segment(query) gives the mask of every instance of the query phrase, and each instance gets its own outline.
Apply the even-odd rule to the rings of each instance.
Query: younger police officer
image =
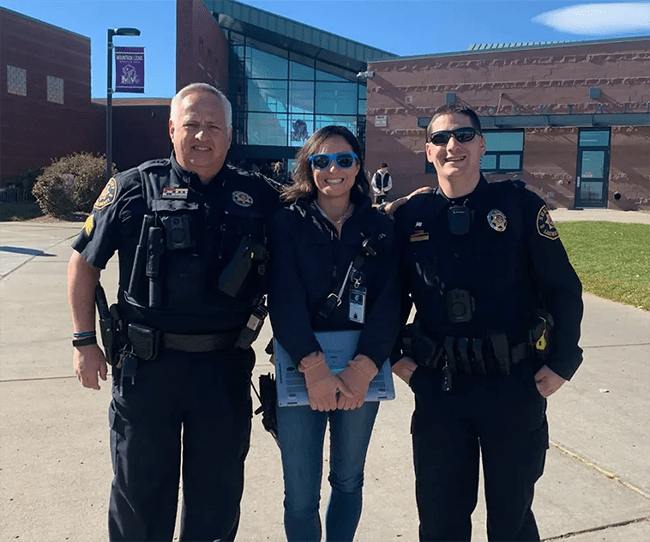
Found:
[[[169,127],[174,151],[170,159],[149,161],[110,179],[75,243],[69,266],[69,297],[75,334],[74,367],[84,387],[99,389],[98,377],[106,380],[106,360],[95,339],[94,297],[100,273],[116,250],[119,255],[119,283],[117,311],[112,308],[113,324],[113,397],[109,414],[114,475],[109,508],[109,532],[111,541],[172,541],[175,521],[182,454],[183,506],[180,541],[233,540],[238,526],[245,460],[249,446],[251,409],[250,378],[254,360],[248,323],[252,312],[260,311],[265,275],[265,225],[279,205],[277,186],[263,176],[240,171],[224,163],[232,134],[230,103],[222,93],[207,84],[193,84],[181,90],[172,100]]]
[[[484,467],[488,538],[492,541],[536,541],[540,540],[532,509],[534,485],[543,472],[548,436],[545,399],[573,376],[583,358],[578,343],[582,313],[581,284],[569,262],[544,202],[517,180],[488,184],[478,168],[486,147],[477,115],[470,109],[447,105],[436,111],[428,127],[426,151],[438,174],[439,188],[413,197],[395,212],[397,235],[402,251],[403,292],[408,296],[401,309],[404,322],[413,301],[418,312],[405,337],[404,356],[394,366],[394,371],[412,386],[417,401],[411,425],[421,541],[469,541],[471,537],[471,515],[476,505],[480,453]]]

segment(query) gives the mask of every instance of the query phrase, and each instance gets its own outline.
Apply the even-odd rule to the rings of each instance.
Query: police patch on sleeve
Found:
[[[117,191],[117,180],[112,176],[105,186],[102,192],[94,204],[93,209],[100,210],[112,204],[115,199]]]
[[[92,214],[90,214],[86,220],[84,224],[84,230],[87,237],[90,237],[93,231],[94,227],[94,219]]]
[[[540,209],[537,216],[537,221],[536,225],[538,234],[549,239],[554,240],[559,238],[559,234],[545,204]]]

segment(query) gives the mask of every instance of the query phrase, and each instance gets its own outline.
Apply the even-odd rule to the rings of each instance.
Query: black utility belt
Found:
[[[234,347],[241,332],[237,330],[210,334],[180,334],[163,332],[140,324],[130,323],[127,328],[127,335],[129,344],[134,355],[145,361],[155,360],[158,356],[161,349],[165,349],[191,353],[202,353],[214,351],[226,350]]]
[[[434,369],[444,369],[453,374],[478,375],[482,376],[492,374],[509,374],[513,366],[526,359],[533,359],[536,349],[528,342],[510,343],[504,333],[494,333],[485,338],[473,338],[449,336],[442,336],[433,338],[424,333],[417,324],[413,324],[408,327],[404,340],[404,355],[411,357],[418,365]]]

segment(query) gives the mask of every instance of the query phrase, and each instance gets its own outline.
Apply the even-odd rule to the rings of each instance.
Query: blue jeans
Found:
[[[278,407],[278,425],[285,485],[284,516],[285,533],[289,542],[320,542],[322,530],[319,512],[321,478],[322,477],[324,436],[328,420],[330,424],[330,471],[328,479],[331,486],[331,495],[326,514],[326,541],[331,542],[352,542],[360,518],[362,506],[362,491],[366,453],[379,406],[379,402],[366,402],[361,408],[349,411],[339,410],[328,412],[313,411],[309,406],[289,407]]]

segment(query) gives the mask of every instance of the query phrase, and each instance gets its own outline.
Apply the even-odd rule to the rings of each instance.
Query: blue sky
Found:
[[[272,0],[243,0],[243,3],[403,56],[422,55],[466,50],[470,44],[605,39],[630,36],[650,35],[650,2],[613,2],[609,0],[591,0],[587,2],[502,0],[498,1],[440,0],[309,0],[276,1]],[[145,94],[115,94],[115,98],[144,97],[172,97],[175,91],[175,68],[176,2],[172,0],[0,0],[0,5],[29,16],[91,38],[92,98],[103,98],[106,94],[106,33],[108,28],[123,27],[138,27],[142,33],[140,37],[115,37],[115,44],[119,46],[145,46]]]

